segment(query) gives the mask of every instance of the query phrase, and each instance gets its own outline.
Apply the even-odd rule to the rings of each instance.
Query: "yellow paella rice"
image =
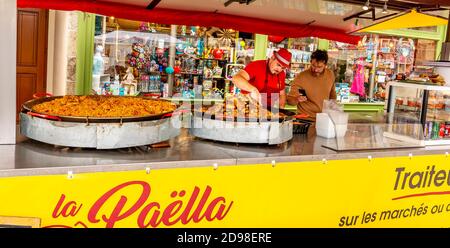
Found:
[[[176,105],[166,101],[155,100],[136,97],[103,96],[102,96],[66,96],[35,105],[32,109],[34,112],[57,116],[91,117],[137,117],[142,116],[155,115],[170,112],[176,110]]]

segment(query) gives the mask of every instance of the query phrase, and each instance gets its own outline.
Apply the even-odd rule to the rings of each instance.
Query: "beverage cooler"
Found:
[[[388,94],[387,111],[389,115],[388,122],[392,124],[420,123],[423,127],[424,145],[443,145],[450,144],[450,86],[441,86],[431,83],[417,83],[393,81],[388,84]]]

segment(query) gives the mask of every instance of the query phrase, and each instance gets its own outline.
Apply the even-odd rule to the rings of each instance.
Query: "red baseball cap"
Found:
[[[285,67],[288,67],[291,61],[292,55],[288,50],[284,48],[280,48],[278,51],[274,51],[274,56],[281,65]]]

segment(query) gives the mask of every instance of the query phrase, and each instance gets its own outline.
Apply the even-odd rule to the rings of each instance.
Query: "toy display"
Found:
[[[214,48],[216,49],[213,49],[212,53],[215,59],[223,59],[224,53],[224,51],[218,47]]]
[[[227,62],[235,58],[237,50],[235,46],[237,32],[231,29],[210,28],[180,25],[177,31],[175,47],[175,64],[169,64],[169,55],[171,44],[170,29],[169,25],[159,25],[147,22],[139,22],[134,27],[135,31],[113,27],[118,34],[112,41],[103,42],[101,38],[96,36],[96,50],[94,62],[94,73],[99,75],[103,71],[110,74],[103,79],[94,81],[99,83],[98,94],[111,95],[134,95],[148,93],[163,95],[179,95],[189,98],[201,96],[215,98],[223,96],[225,85],[225,69]],[[252,44],[245,40],[241,40],[240,45],[247,48]],[[172,92],[168,93],[168,80],[173,80]],[[101,60],[111,64],[104,65],[104,71],[101,67]],[[104,59],[110,57],[109,62]],[[104,49],[100,45],[105,45]]]
[[[129,67],[127,71],[127,73],[125,77],[124,76],[124,81],[122,81],[122,87],[124,88],[125,94],[126,95],[135,95],[137,91],[137,80],[135,80],[135,78],[132,71],[133,71],[133,67]]]
[[[350,92],[350,88],[348,84],[346,83],[337,83],[336,86],[336,91],[337,101],[342,103],[346,103],[350,102],[350,96],[351,96]]]
[[[224,70],[220,67],[216,65],[213,69],[212,71],[213,75],[213,78],[221,78],[222,76],[222,70]]]
[[[352,84],[351,89],[351,93],[359,95],[362,97],[363,97],[367,94],[365,93],[364,80],[365,76],[364,75],[364,62],[362,58],[361,59],[357,61],[355,73]]]
[[[133,43],[132,46],[132,52],[127,55],[127,63],[128,63],[130,67],[137,68],[138,70],[142,70],[146,68],[150,65],[149,54],[148,48],[142,43]]]
[[[226,68],[226,72],[225,74],[227,79],[230,79],[235,75],[241,70],[245,68],[246,67],[242,64],[227,64]]]

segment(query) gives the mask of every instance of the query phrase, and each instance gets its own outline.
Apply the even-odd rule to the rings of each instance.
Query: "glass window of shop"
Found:
[[[252,34],[240,33],[231,29],[224,29],[213,27],[185,26],[181,25],[175,26],[135,21],[103,16],[96,16],[95,45],[93,76],[93,89],[96,94],[109,95],[146,95],[158,97],[167,97],[169,93],[169,82],[173,85],[172,96],[187,98],[222,98],[227,90],[227,81],[242,65],[236,68],[228,65],[245,64],[253,60],[254,42]],[[176,27],[176,35],[172,36],[174,31],[171,27]],[[172,51],[174,58],[173,62],[170,61]]]
[[[387,81],[395,79],[399,75],[405,75],[405,77],[415,77],[414,73],[418,75],[426,73],[431,69],[422,65],[427,61],[433,61],[435,58],[437,41],[424,39],[416,39],[400,37],[386,37],[380,36],[379,41],[379,46],[378,61],[376,69],[377,71],[376,83],[380,83],[384,84]]]
[[[368,81],[368,76],[372,63],[371,65],[372,58],[369,56],[368,51],[364,45],[354,45],[333,41],[329,41],[328,52],[329,57],[328,68],[334,72],[336,85],[337,101],[340,102],[358,102],[360,98],[356,95],[350,94],[350,88],[356,79],[361,78],[363,79],[363,83],[367,85]]]
[[[385,70],[387,76],[393,79],[396,74],[404,74],[408,76],[415,71],[417,71],[417,67],[421,67],[426,61],[433,61],[435,57],[437,45],[437,41],[433,40],[396,37],[390,37],[380,36],[379,41],[379,49],[377,70]]]
[[[436,49],[436,41],[423,39],[415,39],[404,37],[400,37],[377,35],[370,35],[363,37],[360,46],[354,46],[337,42],[330,42],[329,52],[330,58],[330,68],[333,68],[336,76],[337,88],[342,84],[346,84],[350,87],[354,80],[356,75],[359,70],[356,70],[358,64],[362,64],[361,68],[364,68],[362,77],[365,84],[366,95],[368,95],[370,75],[371,68],[375,65],[374,90],[374,97],[378,100],[385,100],[386,86],[389,81],[396,79],[398,75],[407,77],[429,72],[430,68],[422,66],[425,61],[430,61],[434,60]]]

